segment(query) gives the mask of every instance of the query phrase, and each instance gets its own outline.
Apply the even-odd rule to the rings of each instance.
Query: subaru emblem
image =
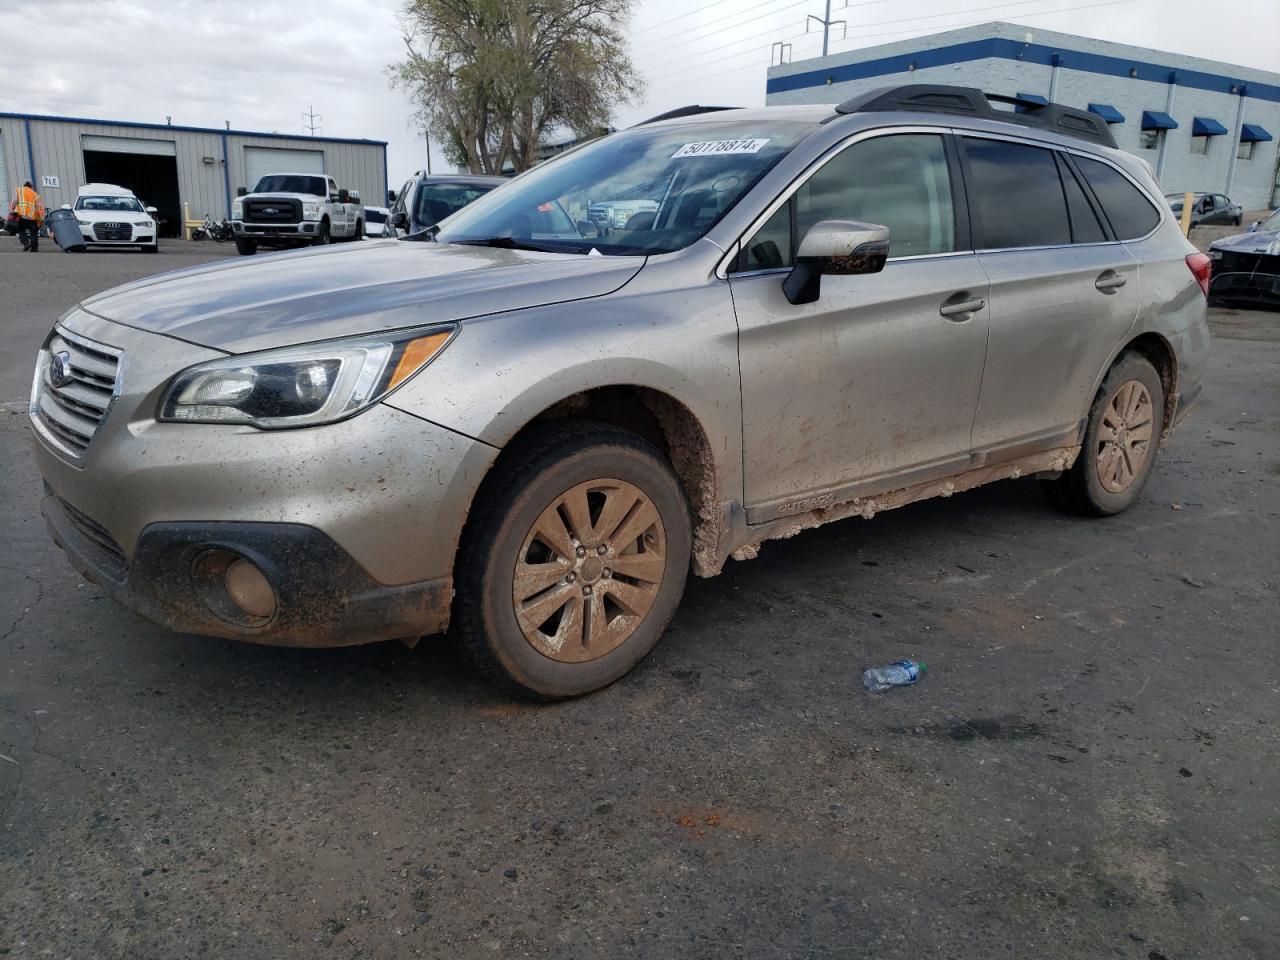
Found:
[[[58,351],[51,356],[49,368],[49,376],[50,384],[55,388],[61,388],[72,380],[72,368],[70,354],[66,351]]]

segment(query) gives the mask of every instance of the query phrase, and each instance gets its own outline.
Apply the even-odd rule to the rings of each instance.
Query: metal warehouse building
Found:
[[[382,141],[299,136],[220,129],[8,113],[0,113],[0,196],[11,197],[13,188],[28,179],[36,186],[50,209],[75,201],[79,187],[90,182],[106,182],[129,188],[147,203],[158,207],[163,224],[161,235],[176,236],[180,232],[183,202],[188,204],[191,218],[229,217],[237,187],[251,188],[263,174],[278,172],[326,173],[335,177],[341,187],[358,192],[366,203],[382,205],[387,189],[386,143]]]
[[[1119,147],[1148,160],[1165,192],[1199,191],[1225,193],[1249,210],[1280,206],[1280,139],[1280,74],[1180,55],[998,22],[990,23],[769,68],[766,100],[767,104],[836,103],[876,87],[908,83],[937,83],[977,87],[989,93],[1026,95],[1093,110],[1109,122]]]

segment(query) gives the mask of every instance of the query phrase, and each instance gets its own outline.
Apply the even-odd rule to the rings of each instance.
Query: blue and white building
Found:
[[[976,87],[990,93],[1027,96],[1093,110],[1109,122],[1119,147],[1149,161],[1164,191],[1222,192],[1252,211],[1280,205],[1280,74],[1198,58],[1000,22],[989,23],[772,67],[768,71],[766,104],[837,103],[876,87],[913,83],[934,83]]]

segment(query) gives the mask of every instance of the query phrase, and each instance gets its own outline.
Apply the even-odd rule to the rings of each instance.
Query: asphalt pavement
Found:
[[[1090,522],[1054,512],[1031,480],[1014,481],[765,544],[759,558],[691,584],[670,632],[637,671],[602,693],[556,706],[518,705],[489,690],[459,664],[443,640],[326,651],[281,650],[171,634],[115,606],[73,571],[43,530],[24,407],[34,353],[51,323],[83,296],[124,280],[230,253],[224,245],[169,243],[160,255],[24,253],[0,239],[0,831],[0,956],[68,958],[500,957],[785,958],[1268,958],[1280,956],[1280,748],[1276,722],[1280,695],[1280,314],[1215,310],[1213,361],[1202,400],[1168,445],[1140,502],[1123,516]],[[918,686],[873,696],[862,689],[861,670],[904,656],[926,660],[931,670]]]

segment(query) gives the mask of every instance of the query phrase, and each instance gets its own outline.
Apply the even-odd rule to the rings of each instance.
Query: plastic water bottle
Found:
[[[880,692],[897,686],[908,686],[916,683],[927,670],[927,665],[923,662],[917,662],[903,659],[895,661],[887,666],[869,669],[864,672],[864,684],[869,692]]]

